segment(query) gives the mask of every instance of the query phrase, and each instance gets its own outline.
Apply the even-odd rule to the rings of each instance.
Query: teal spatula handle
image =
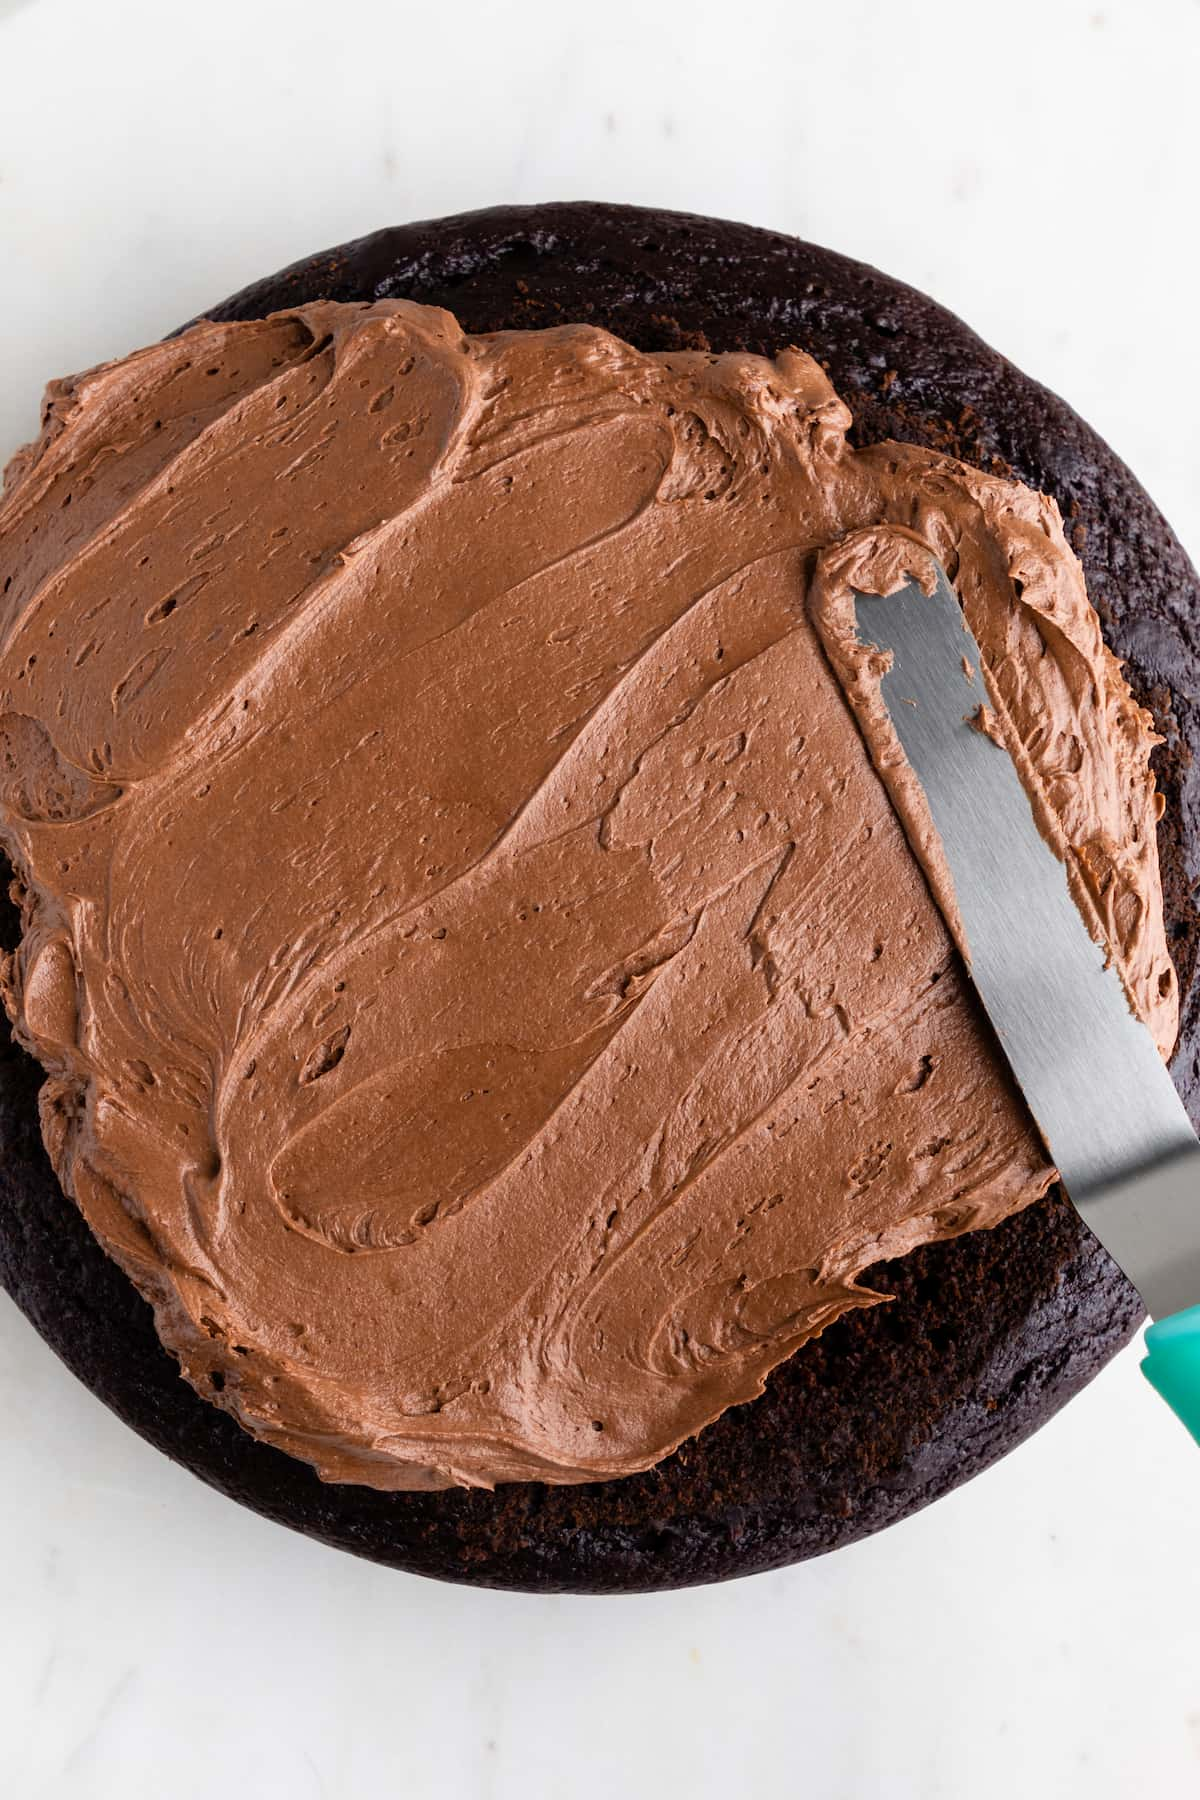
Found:
[[[1148,1381],[1168,1403],[1196,1440],[1200,1444],[1200,1305],[1195,1305],[1161,1319],[1146,1330],[1145,1342],[1148,1353],[1140,1365]]]

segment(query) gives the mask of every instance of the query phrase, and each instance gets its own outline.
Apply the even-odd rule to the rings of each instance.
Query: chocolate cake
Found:
[[[152,1441],[265,1514],[395,1566],[486,1584],[606,1591],[714,1580],[837,1547],[947,1491],[1044,1420],[1133,1330],[1138,1300],[1056,1192],[1039,1145],[807,620],[803,596],[876,581],[914,534],[951,566],[990,673],[1139,1010],[1174,1059],[1181,1092],[1196,1106],[1194,574],[1143,492],[1088,428],[929,301],[833,254],[731,224],[577,205],[502,211],[388,231],[270,278],[176,340],[51,390],[41,440],[14,465],[2,532],[8,621],[2,742],[6,834],[19,872],[6,991],[17,1034],[1,1090],[0,1267],[17,1301],[73,1369]]]

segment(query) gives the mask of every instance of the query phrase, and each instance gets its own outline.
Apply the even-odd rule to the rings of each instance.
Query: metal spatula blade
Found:
[[[904,754],[924,790],[948,866],[965,937],[969,973],[1068,1194],[1085,1221],[1136,1286],[1156,1320],[1200,1303],[1200,1145],[1149,1031],[1131,1010],[1121,978],[1092,937],[1069,892],[1066,869],[1039,831],[1028,797],[1008,752],[972,724],[972,717],[990,701],[981,676],[982,658],[953,589],[939,566],[935,590],[928,596],[915,580],[891,596],[855,595],[859,638],[891,653],[893,666],[882,678],[882,695]]]

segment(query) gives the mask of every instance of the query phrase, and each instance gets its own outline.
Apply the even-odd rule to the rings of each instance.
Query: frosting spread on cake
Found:
[[[645,1468],[761,1385],[771,1368],[849,1307],[876,1303],[860,1272],[917,1244],[993,1223],[1043,1194],[1053,1173],[962,974],[953,944],[820,640],[850,577],[886,582],[924,544],[951,572],[984,655],[989,688],[1088,912],[1165,1054],[1175,1037],[1176,991],[1161,920],[1150,727],[1106,648],[1051,501],[930,452],[896,444],[851,448],[848,410],[805,355],[647,355],[585,326],[469,339],[448,314],[400,303],[310,305],[256,324],[210,324],[49,390],[42,436],[10,466],[0,518],[0,825],[23,899],[23,938],[4,973],[16,1033],[46,1067],[42,1125],[56,1169],[100,1240],[147,1296],[187,1378],[253,1432],[339,1479],[387,1488],[601,1479]]]

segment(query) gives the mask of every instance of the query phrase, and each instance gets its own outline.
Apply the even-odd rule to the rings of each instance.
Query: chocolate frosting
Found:
[[[754,1397],[771,1368],[847,1308],[876,1303],[858,1273],[917,1244],[994,1222],[1043,1194],[1053,1174],[965,981],[925,869],[874,767],[870,706],[846,704],[867,675],[837,625],[850,582],[887,592],[926,545],[950,570],[981,645],[997,721],[1143,1016],[1169,1050],[1177,1012],[1159,893],[1150,728],[1106,649],[1051,501],[921,449],[848,445],[849,412],[805,355],[645,355],[588,327],[465,338],[449,314],[401,303],[311,305],[255,324],[209,325],[48,390],[43,434],[10,468],[0,515],[0,829],[17,871],[25,929],[3,975],[15,1031],[46,1067],[42,1126],[56,1169],[100,1240],[154,1303],[159,1331],[191,1382],[255,1433],[338,1479],[387,1488],[599,1479],[648,1468],[730,1405]]]

